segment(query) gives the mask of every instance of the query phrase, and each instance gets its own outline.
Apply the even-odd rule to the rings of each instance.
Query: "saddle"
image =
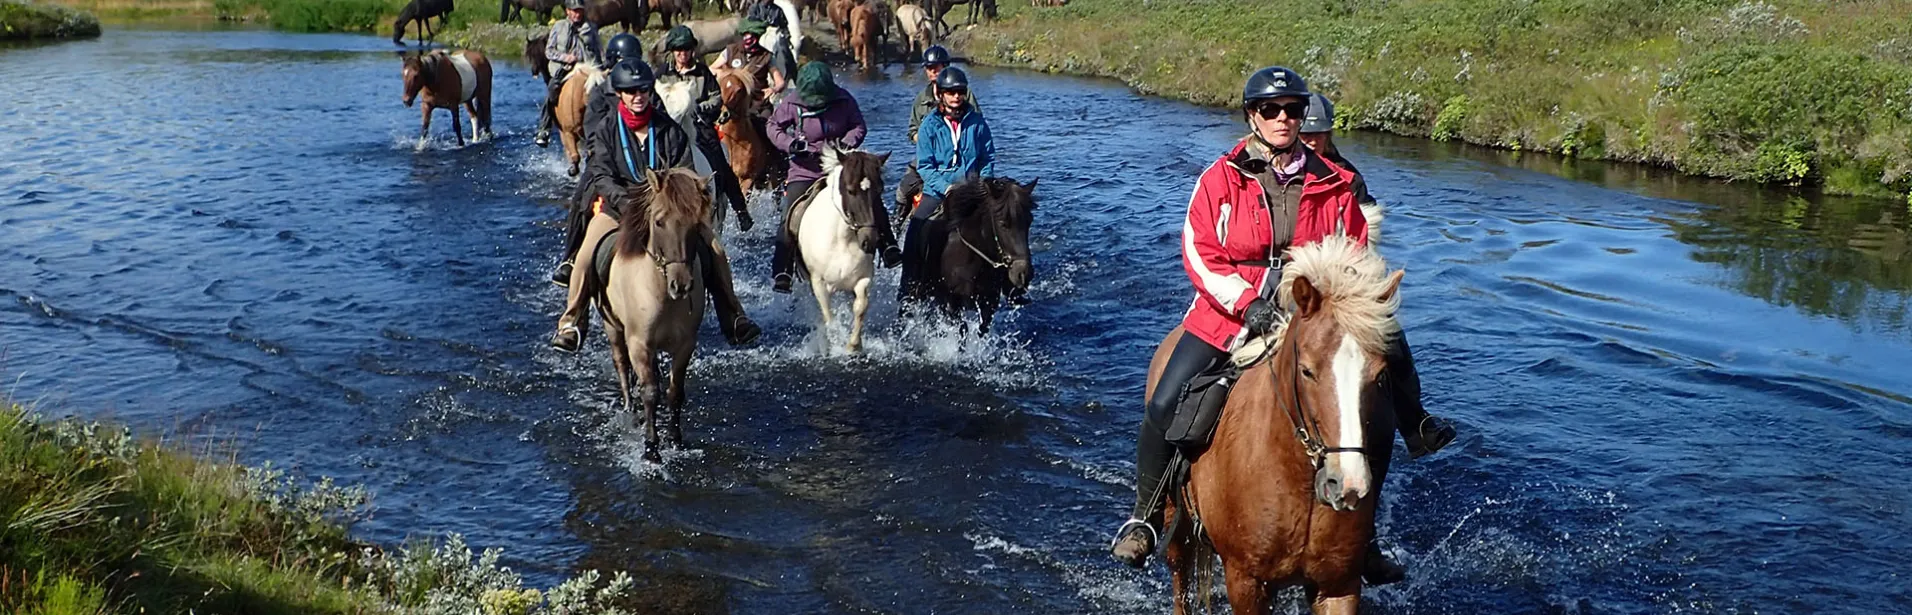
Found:
[[[592,254],[591,265],[598,280],[608,280],[611,266],[616,254],[615,246],[622,233],[621,228],[608,233],[599,241],[598,245],[592,247]]]
[[[802,218],[811,202],[826,188],[829,182],[828,175],[816,181],[803,193],[791,201],[789,209],[785,213],[785,226],[784,231],[793,237],[797,234]]]

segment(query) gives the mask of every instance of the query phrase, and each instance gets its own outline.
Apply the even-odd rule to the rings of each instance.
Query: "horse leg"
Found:
[[[623,405],[614,422],[623,430],[630,431],[636,429],[633,422],[634,411],[631,393],[632,368],[626,342],[621,328],[610,325],[607,320],[606,331],[608,338],[614,366],[618,379]]]
[[[559,135],[568,162],[567,175],[576,177],[580,170],[580,162],[581,156],[579,149],[578,136],[570,130],[560,126]]]
[[[420,102],[422,119],[421,122],[421,131],[419,137],[418,149],[423,149],[428,141],[429,137],[429,132],[432,116],[432,108],[430,104]]]
[[[853,308],[853,319],[850,337],[847,349],[852,353],[860,351],[862,344],[862,335],[865,324],[865,315],[869,306],[869,290],[872,280],[868,278],[863,278],[857,282],[853,290],[854,295]]]
[[[684,443],[681,422],[682,414],[685,403],[685,382],[694,351],[694,345],[679,354],[673,354],[670,369],[670,381],[668,385],[668,402],[671,413],[671,421],[669,435],[672,444],[681,449]]]
[[[449,107],[452,117],[454,132],[457,139],[457,144],[462,148],[465,144],[461,121],[459,115],[459,106],[455,104]]]
[[[1359,601],[1359,584],[1358,579],[1353,589],[1342,595],[1328,596],[1326,592],[1316,592],[1311,602],[1311,612],[1315,615],[1356,615]]]
[[[1273,596],[1267,584],[1243,571],[1241,566],[1229,567],[1224,565],[1223,569],[1228,599],[1233,612],[1239,614],[1264,614],[1271,613]]]
[[[818,307],[822,320],[822,325],[826,338],[833,327],[833,321],[830,300],[831,294],[828,284],[822,279],[821,274],[812,272],[810,276],[813,293],[817,301]]]
[[[658,375],[655,357],[650,347],[641,341],[632,340],[638,343],[627,341],[629,361],[633,364],[639,383],[638,395],[644,408],[645,433],[644,444],[644,459],[653,463],[661,463],[656,415],[658,403]]]
[[[1164,560],[1171,576],[1171,586],[1173,605],[1172,613],[1176,615],[1185,615],[1189,612],[1187,601],[1189,589],[1193,574],[1193,555],[1195,550],[1187,537],[1189,531],[1186,524],[1177,526],[1175,535],[1165,536]],[[1165,519],[1172,519],[1177,513],[1177,504],[1172,499],[1165,508]]]

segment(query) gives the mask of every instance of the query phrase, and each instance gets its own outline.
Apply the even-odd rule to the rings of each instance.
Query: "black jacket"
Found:
[[[651,119],[647,131],[650,136],[648,143],[643,143],[626,129],[613,102],[594,113],[587,109],[588,122],[586,127],[587,161],[583,183],[589,186],[582,197],[587,204],[599,196],[605,199],[604,211],[616,217],[628,194],[629,189],[644,182],[643,171],[648,169],[691,168],[693,162],[689,148],[689,138],[683,129],[654,105]]]
[[[1376,199],[1370,194],[1363,175],[1355,166],[1339,153],[1338,149],[1330,148],[1330,152],[1321,155],[1338,166],[1349,171],[1353,176],[1353,182],[1351,187],[1357,203],[1363,205],[1376,203]]]

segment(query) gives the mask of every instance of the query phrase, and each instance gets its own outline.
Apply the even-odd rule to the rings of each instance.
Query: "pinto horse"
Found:
[[[1245,355],[1256,362],[1239,376],[1215,427],[1212,442],[1189,466],[1186,488],[1170,492],[1168,515],[1192,514],[1194,522],[1176,522],[1167,542],[1166,560],[1171,572],[1176,614],[1188,613],[1190,598],[1207,598],[1215,555],[1220,557],[1229,602],[1234,613],[1269,613],[1275,591],[1287,585],[1306,588],[1315,614],[1355,615],[1367,548],[1373,533],[1376,503],[1392,450],[1393,418],[1380,385],[1386,347],[1398,330],[1400,270],[1390,275],[1378,253],[1343,236],[1332,236],[1321,242],[1291,249],[1276,294],[1292,316],[1270,340],[1258,340]],[[1150,365],[1148,394],[1183,331],[1179,326],[1163,341]]]
[[[647,189],[633,190],[619,220],[620,235],[616,241],[600,306],[624,404],[619,422],[630,428],[633,411],[633,379],[644,412],[646,460],[660,462],[657,411],[660,404],[667,403],[672,412],[669,434],[674,445],[683,443],[681,424],[685,382],[697,343],[698,329],[707,305],[700,267],[713,265],[696,260],[693,242],[706,241],[708,210],[712,208],[706,181],[687,169],[671,169],[661,173],[645,170]],[[660,392],[660,355],[669,355],[668,391]]]
[[[860,151],[842,151],[827,147],[822,154],[823,180],[816,183],[816,196],[806,203],[798,203],[787,219],[793,222],[803,263],[819,307],[825,332],[832,327],[831,297],[839,291],[853,294],[853,320],[846,349],[851,352],[860,351],[874,268],[873,254],[877,246],[874,209],[883,207],[883,169],[889,155],[878,156]]]
[[[434,109],[445,108],[450,110],[458,145],[463,146],[465,141],[459,122],[459,106],[463,105],[470,113],[473,139],[489,138],[491,131],[491,90],[492,72],[487,58],[480,52],[473,50],[449,52],[440,50],[424,54],[405,54],[401,73],[404,85],[403,102],[409,108],[422,96],[420,145],[427,139]]]
[[[435,39],[435,30],[431,28],[431,19],[435,17],[439,19],[439,27],[443,27],[448,16],[454,9],[453,0],[411,0],[401,11],[395,22],[392,40],[395,45],[403,46],[403,38],[408,29],[408,25],[414,22],[418,24],[418,40],[421,47],[427,39]]]
[[[972,178],[950,186],[942,205],[945,221],[930,221],[931,227],[919,237],[926,245],[919,247],[906,246],[906,261],[922,258],[922,262],[905,262],[904,308],[914,301],[928,300],[938,304],[952,318],[972,308],[980,313],[979,333],[987,333],[1004,296],[1026,292],[1034,276],[1028,239],[1036,203],[1032,195],[1039,179],[1022,184],[1007,178]]]

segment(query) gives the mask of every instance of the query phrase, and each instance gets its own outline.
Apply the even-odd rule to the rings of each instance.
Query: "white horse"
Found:
[[[884,207],[882,171],[889,155],[878,156],[860,151],[826,149],[821,158],[826,177],[820,181],[814,198],[791,214],[803,263],[821,314],[825,331],[832,328],[831,297],[838,292],[853,293],[853,321],[846,349],[852,353],[860,350],[874,268],[874,259],[877,237],[872,208]]]
[[[908,57],[905,62],[920,58],[922,52],[930,45],[935,44],[935,30],[931,25],[931,19],[926,11],[917,5],[905,3],[896,7],[893,13],[899,31],[908,42]]]
[[[684,130],[689,141],[694,170],[699,177],[708,178],[712,177],[713,164],[728,164],[728,160],[718,161],[708,160],[701,148],[697,146],[695,97],[699,93],[692,91],[693,81],[686,79],[671,79],[658,82],[655,88],[666,114]],[[713,232],[722,234],[727,207],[710,207],[710,226]],[[724,199],[715,182],[708,182],[711,202],[716,203]]]

